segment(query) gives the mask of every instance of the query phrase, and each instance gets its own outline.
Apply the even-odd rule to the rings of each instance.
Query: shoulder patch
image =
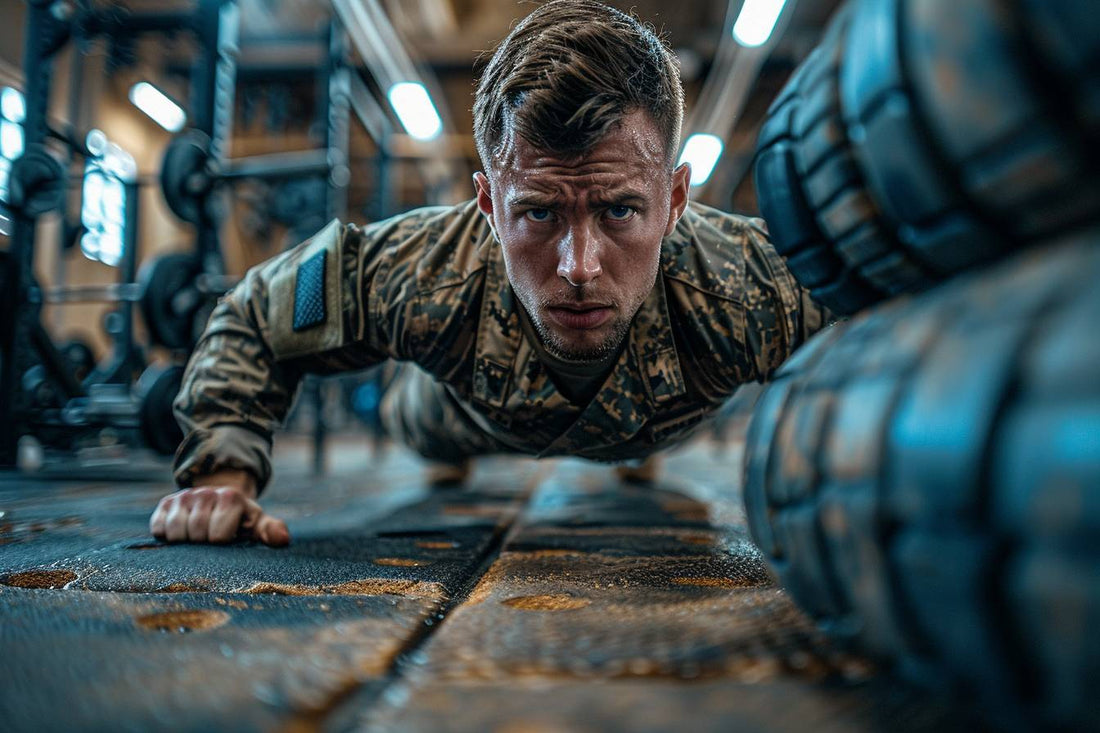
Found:
[[[269,340],[276,359],[281,360],[329,350],[343,345],[341,258],[342,227],[335,220],[311,238],[265,267],[265,275],[268,279],[267,323]]]
[[[304,261],[298,268],[296,275],[294,302],[293,331],[298,332],[324,324],[326,317],[325,276],[327,250],[322,250]]]

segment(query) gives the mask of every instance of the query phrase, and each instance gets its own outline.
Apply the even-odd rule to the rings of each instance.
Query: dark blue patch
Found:
[[[326,251],[321,251],[300,265],[296,274],[293,331],[298,332],[323,324],[326,320],[325,283]]]

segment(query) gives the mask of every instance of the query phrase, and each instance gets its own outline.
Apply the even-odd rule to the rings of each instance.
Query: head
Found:
[[[659,265],[661,239],[671,232],[687,204],[689,168],[674,168],[682,119],[683,95],[675,59],[651,29],[629,15],[591,0],[555,0],[539,7],[518,25],[496,50],[479,83],[474,106],[475,137],[485,170],[475,176],[478,203],[501,243],[508,279],[545,345],[553,353],[568,359],[597,359],[619,348],[634,316],[654,285]]]

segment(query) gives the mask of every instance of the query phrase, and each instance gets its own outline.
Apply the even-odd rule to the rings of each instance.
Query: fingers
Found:
[[[236,537],[244,519],[245,506],[247,499],[236,491],[227,491],[220,494],[211,515],[209,523],[209,542],[223,544],[233,541]]]
[[[200,487],[178,491],[162,498],[150,518],[150,531],[156,538],[172,542],[207,542],[221,544],[230,542],[242,535],[256,539],[270,546],[279,547],[287,545],[290,540],[289,532],[284,522],[265,513],[258,503],[244,495],[235,487]]]
[[[165,539],[170,542],[176,542],[187,541],[187,522],[190,506],[190,491],[184,491],[170,497],[167,511],[165,529]]]
[[[264,544],[275,547],[280,547],[288,545],[290,541],[290,537],[288,529],[284,521],[266,514],[264,514],[259,521],[254,532]]]
[[[210,523],[211,513],[217,500],[215,493],[208,490],[198,489],[191,494],[191,500],[186,523],[186,540],[193,542],[206,542],[208,538],[208,527]]]
[[[284,522],[265,513],[258,503],[253,500],[245,498],[245,518],[241,524],[241,531],[270,546],[284,546],[288,544],[290,539],[289,532]]]
[[[158,539],[165,539],[167,510],[168,510],[167,504],[174,494],[162,498],[150,518],[150,531],[152,535]]]

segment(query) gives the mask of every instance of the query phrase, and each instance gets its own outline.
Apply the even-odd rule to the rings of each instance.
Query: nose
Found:
[[[598,239],[587,226],[582,225],[571,228],[568,234],[559,247],[559,259],[557,274],[573,286],[582,286],[593,281],[602,274],[599,252],[600,247]]]

